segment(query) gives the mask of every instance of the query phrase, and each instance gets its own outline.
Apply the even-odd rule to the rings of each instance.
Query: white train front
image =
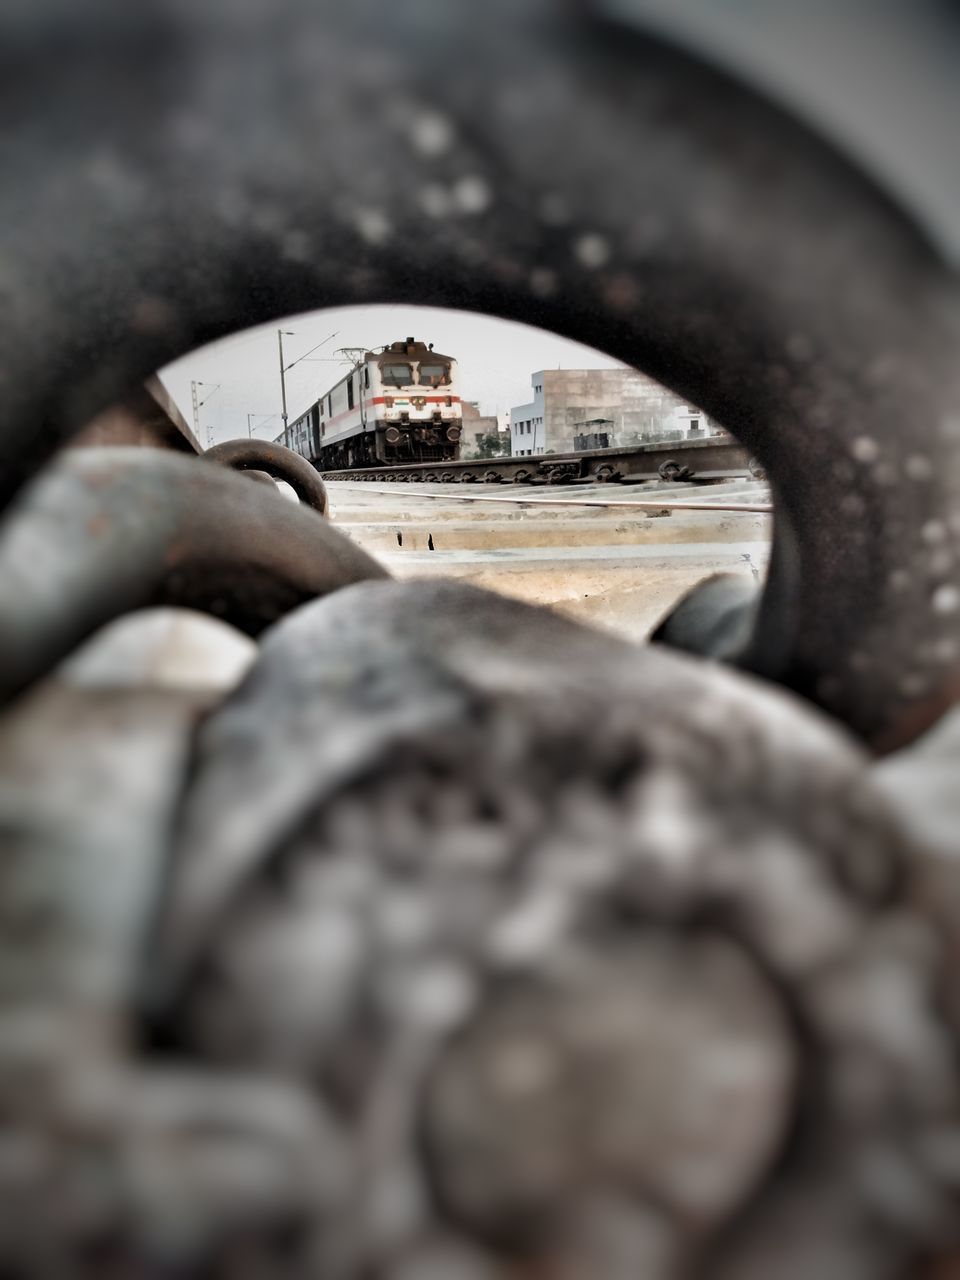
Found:
[[[378,353],[367,352],[355,367],[286,428],[277,440],[324,470],[455,460],[459,458],[462,412],[456,360],[432,350],[432,346],[411,338],[393,343]]]

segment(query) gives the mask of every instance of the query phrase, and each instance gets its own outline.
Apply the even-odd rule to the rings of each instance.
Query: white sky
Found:
[[[623,364],[593,349],[538,329],[477,314],[437,308],[379,305],[314,311],[246,331],[200,349],[162,369],[159,374],[188,422],[192,425],[191,380],[199,380],[201,443],[206,444],[209,431],[214,442],[247,435],[247,414],[252,414],[253,434],[275,439],[281,428],[281,400],[278,368],[277,327],[293,331],[294,336],[284,338],[285,365],[291,364],[318,344],[324,344],[287,373],[288,416],[291,421],[343,375],[348,366],[335,353],[340,346],[370,349],[413,335],[458,360],[463,398],[480,402],[481,413],[504,415],[512,406],[527,403],[532,399],[531,374],[546,368],[622,368]]]

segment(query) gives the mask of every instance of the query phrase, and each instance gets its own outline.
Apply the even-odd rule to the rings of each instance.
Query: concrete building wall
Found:
[[[462,436],[461,452],[464,457],[475,456],[480,442],[486,436],[499,434],[499,421],[496,415],[481,415],[477,403],[463,401],[462,406],[462,420],[461,424]]]
[[[607,433],[610,447],[627,447],[647,440],[672,439],[709,434],[717,430],[705,415],[648,377],[631,369],[581,369],[577,370],[545,370],[532,374],[533,400],[511,410],[511,442],[514,455],[572,452],[576,435]]]
[[[534,393],[534,399],[527,404],[515,407],[510,412],[511,456],[526,456],[543,453],[545,449],[545,420],[544,373],[537,373],[531,377]]]
[[[483,438],[490,435],[499,435],[499,424],[496,416],[482,416],[464,421],[462,425],[463,436],[462,436],[464,452],[474,452]]]

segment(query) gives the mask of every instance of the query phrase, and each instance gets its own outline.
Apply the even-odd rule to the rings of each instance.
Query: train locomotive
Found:
[[[319,471],[459,460],[462,423],[462,409],[456,360],[433,350],[431,346],[410,337],[387,346],[377,353],[367,351],[351,370],[289,425],[276,440],[309,460]]]

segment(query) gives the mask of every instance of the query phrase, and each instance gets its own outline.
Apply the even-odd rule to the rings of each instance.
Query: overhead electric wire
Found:
[[[286,366],[284,372],[288,371],[298,364],[303,361],[313,352],[338,335],[340,331],[335,331],[311,348],[303,355]]]

